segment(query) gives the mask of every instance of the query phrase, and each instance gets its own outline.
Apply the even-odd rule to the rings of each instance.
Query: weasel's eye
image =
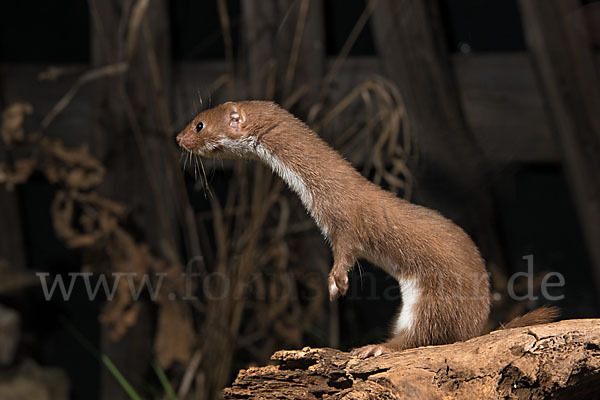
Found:
[[[204,124],[203,122],[199,122],[195,127],[194,130],[197,134],[198,133],[204,128]]]

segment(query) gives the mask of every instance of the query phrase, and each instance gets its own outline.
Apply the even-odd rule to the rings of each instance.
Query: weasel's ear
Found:
[[[235,103],[229,103],[229,126],[233,127],[239,132],[242,124],[246,121],[246,115],[244,111]]]

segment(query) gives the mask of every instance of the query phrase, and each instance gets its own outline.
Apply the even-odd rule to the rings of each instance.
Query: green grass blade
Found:
[[[104,354],[101,354],[77,329],[77,328],[64,318],[61,318],[63,323],[69,332],[81,346],[91,354],[103,364],[113,376],[127,394],[131,400],[141,400],[141,397],[136,392],[109,357]]]
[[[165,373],[163,369],[159,366],[157,362],[152,362],[152,366],[165,392],[168,396],[170,400],[178,400],[178,399]]]
[[[136,392],[126,379],[121,373],[116,366],[110,359],[109,357],[104,354],[100,355],[100,359],[105,366],[114,377],[124,390],[130,398],[132,400],[141,400],[141,398]]]

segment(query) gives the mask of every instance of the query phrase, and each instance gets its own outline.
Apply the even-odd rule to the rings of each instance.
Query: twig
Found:
[[[128,32],[127,37],[127,58],[130,62],[133,58],[137,47],[137,42],[139,37],[140,27],[146,13],[150,0],[137,0],[131,12],[131,16],[129,20]]]
[[[338,73],[341,67],[347,58],[349,53],[369,19],[375,7],[378,0],[370,0],[352,30],[345,42],[329,73],[325,77],[320,97],[323,97],[328,89],[330,84]]]
[[[218,0],[217,2],[222,31],[223,31],[223,37],[225,48],[225,54],[230,76],[230,79],[228,85],[229,95],[232,99],[234,95],[233,77],[234,75],[234,68],[233,45],[231,34],[231,26],[228,13],[227,7],[226,0]]]
[[[111,64],[95,69],[89,71],[80,76],[72,87],[67,92],[53,107],[43,119],[41,123],[42,131],[46,130],[58,115],[65,110],[82,86],[93,81],[103,78],[116,76],[125,73],[128,69],[128,63],[124,62],[118,62],[120,63]]]
[[[300,46],[302,42],[305,27],[310,3],[310,0],[301,0],[296,28],[289,60],[285,74],[284,85],[284,93],[289,93],[293,84],[294,76],[300,51]]]
[[[188,393],[190,389],[199,366],[202,360],[203,353],[199,350],[197,350],[192,357],[187,367],[177,394],[180,399],[184,399]]]

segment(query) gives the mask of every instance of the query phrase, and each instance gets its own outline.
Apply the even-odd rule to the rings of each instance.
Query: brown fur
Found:
[[[203,156],[230,156],[265,160],[265,152],[277,159],[300,178],[312,200],[307,208],[330,242],[335,262],[330,274],[330,296],[332,300],[346,293],[348,286],[348,274],[358,258],[365,258],[377,265],[401,282],[414,282],[418,292],[417,300],[412,309],[413,323],[401,329],[388,341],[380,345],[366,346],[356,351],[357,356],[364,357],[418,346],[449,343],[463,340],[479,335],[489,315],[489,283],[484,263],[474,243],[462,229],[435,211],[409,203],[369,182],[306,125],[274,103],[253,101],[224,104],[200,113],[177,137],[179,144],[187,150]],[[201,120],[206,127],[199,133],[194,132],[194,128]],[[296,190],[302,199],[303,190]]]
[[[508,329],[521,327],[548,323],[557,319],[560,314],[560,310],[558,308],[549,306],[542,306],[523,315],[515,318],[503,326],[504,329]]]

